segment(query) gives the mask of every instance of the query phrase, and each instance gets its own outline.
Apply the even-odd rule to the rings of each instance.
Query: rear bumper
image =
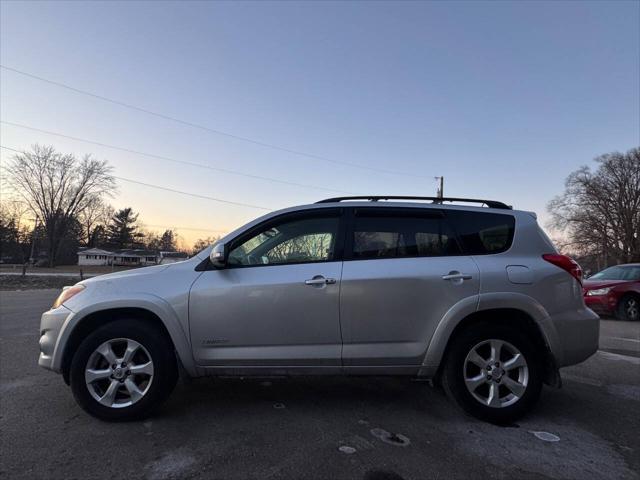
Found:
[[[40,353],[38,361],[38,365],[44,368],[55,371],[59,373],[61,362],[56,359],[57,344],[60,332],[65,322],[72,313],[70,310],[63,306],[44,312],[41,318],[39,348],[40,346]]]
[[[600,321],[599,316],[592,310],[586,307],[581,309],[553,317],[553,322],[557,330],[561,349],[561,358],[556,358],[557,367],[563,367],[573,365],[581,362],[587,359],[597,351],[599,346],[599,339]]]

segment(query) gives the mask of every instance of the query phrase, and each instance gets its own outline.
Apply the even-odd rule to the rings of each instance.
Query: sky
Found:
[[[110,204],[117,208],[132,206],[150,230],[176,229],[185,242],[229,231],[270,210],[344,194],[381,195],[436,195],[436,175],[445,177],[445,195],[494,199],[537,213],[545,223],[547,202],[562,191],[566,175],[602,154],[640,146],[640,1],[434,2],[22,2],[0,2],[0,65],[0,132],[0,145],[22,151],[35,143],[51,145],[62,152],[108,160],[119,180]],[[135,107],[130,108],[15,72],[20,71]],[[162,190],[120,179],[126,179],[250,206],[231,204]],[[14,126],[10,123],[75,137],[71,139]],[[4,165],[14,153],[2,148],[0,159]]]

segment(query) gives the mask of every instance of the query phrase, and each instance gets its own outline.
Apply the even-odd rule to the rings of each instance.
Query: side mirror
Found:
[[[209,258],[212,265],[216,268],[225,268],[227,261],[227,250],[225,244],[218,244],[211,250]]]

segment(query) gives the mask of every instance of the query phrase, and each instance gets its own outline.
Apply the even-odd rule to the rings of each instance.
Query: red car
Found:
[[[583,283],[583,292],[586,305],[597,313],[604,315],[615,315],[618,319],[634,321],[640,320],[640,263],[634,263],[610,267],[590,277]]]

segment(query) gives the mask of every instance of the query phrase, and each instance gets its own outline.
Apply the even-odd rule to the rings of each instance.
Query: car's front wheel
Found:
[[[115,421],[143,418],[147,416],[168,397],[176,383],[178,374],[175,356],[171,343],[157,328],[135,319],[120,319],[103,325],[83,340],[73,356],[70,373],[70,382],[74,396],[81,407],[90,414],[101,419]]]
[[[640,297],[636,295],[631,294],[627,294],[620,300],[617,311],[617,315],[618,319],[622,320],[631,321],[636,321],[640,320]]]
[[[513,422],[528,412],[536,402],[540,394],[542,383],[542,375],[540,358],[533,344],[517,330],[506,326],[483,323],[468,327],[453,339],[447,354],[442,377],[444,388],[448,395],[468,413],[482,420],[500,424]]]

